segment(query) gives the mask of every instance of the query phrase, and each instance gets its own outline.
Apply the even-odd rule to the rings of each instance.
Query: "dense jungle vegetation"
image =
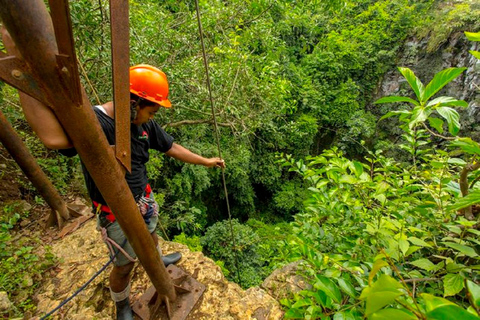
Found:
[[[406,39],[426,41],[431,52],[440,50],[451,34],[459,33],[473,43],[480,40],[480,3],[472,1],[453,2],[393,0],[321,1],[232,0],[228,1],[200,1],[201,12],[223,156],[227,163],[226,177],[237,247],[232,247],[220,171],[182,164],[155,152],[149,164],[150,179],[161,207],[162,236],[187,244],[192,250],[201,250],[219,263],[227,277],[245,287],[257,285],[276,268],[301,259],[299,271],[309,284],[308,288],[283,300],[287,319],[479,319],[480,310],[480,233],[476,203],[480,202],[479,169],[480,146],[462,127],[458,110],[467,107],[469,102],[442,95],[442,89],[467,72],[479,72],[462,65],[453,65],[427,80],[415,76],[415,65],[396,65]],[[215,156],[217,152],[193,1],[131,1],[131,64],[148,63],[164,69],[170,81],[173,108],[160,111],[156,120],[185,147],[207,156]],[[108,0],[71,0],[71,9],[82,80],[93,105],[112,100]],[[1,83],[0,107],[63,195],[85,194],[79,160],[62,157],[55,151],[43,148],[22,116],[15,90]],[[18,302],[24,274],[34,274],[55,263],[53,256],[39,257],[21,242],[11,246],[9,231],[18,227],[24,213],[14,203],[3,203],[0,236],[0,291],[7,291]],[[401,90],[394,96],[377,99],[378,86],[386,73],[393,70],[403,75]],[[42,202],[29,182],[20,177],[24,199]],[[2,167],[1,175],[21,175],[11,163]],[[17,307],[19,313],[34,307],[28,298]],[[233,252],[238,256],[239,280]]]

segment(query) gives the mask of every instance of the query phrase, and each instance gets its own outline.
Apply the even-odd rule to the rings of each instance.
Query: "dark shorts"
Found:
[[[108,237],[114,241],[121,247],[124,242],[125,244],[123,248],[131,258],[135,259],[136,255],[132,247],[128,241],[126,241],[126,237],[117,220],[111,223],[103,216],[100,213],[97,217],[97,230],[101,230],[102,226],[106,228]],[[114,260],[114,266],[122,266],[126,265],[131,262],[122,252],[119,252]],[[149,233],[154,233],[158,222],[158,216],[153,216],[149,218],[149,222],[147,226]],[[115,252],[119,249],[113,247]]]

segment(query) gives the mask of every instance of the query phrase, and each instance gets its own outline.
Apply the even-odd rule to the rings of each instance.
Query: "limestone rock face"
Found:
[[[265,279],[261,286],[264,289],[277,300],[283,299],[288,297],[302,290],[311,289],[311,285],[305,281],[305,279],[297,272],[302,262],[303,261],[295,261],[281,268],[276,270],[269,276]]]
[[[8,295],[6,292],[2,291],[0,293],[0,312],[7,312],[12,308],[12,304],[8,297]]]
[[[421,39],[411,38],[405,43],[395,64],[400,67],[410,67],[425,85],[433,78],[434,74],[451,67],[466,67],[467,69],[463,74],[450,83],[433,97],[447,96],[466,101],[469,105],[467,109],[456,108],[460,112],[462,127],[461,134],[470,136],[477,141],[480,137],[480,128],[478,124],[480,120],[480,92],[477,87],[480,82],[480,61],[470,54],[469,50],[479,51],[480,43],[468,41],[462,32],[457,32],[452,34],[434,50],[429,49],[429,38]],[[411,95],[412,91],[399,71],[395,68],[385,74],[373,100],[390,95]],[[378,113],[381,107],[372,105],[368,108],[374,113]]]
[[[227,281],[220,269],[211,259],[207,258],[200,252],[191,252],[186,246],[172,242],[167,242],[160,240],[164,255],[178,250],[184,256],[177,265],[207,287],[194,311],[189,315],[188,319],[282,319],[283,313],[278,302],[263,289],[255,287],[244,291],[236,284]],[[84,284],[109,261],[106,247],[100,238],[99,232],[95,230],[96,223],[93,218],[77,230],[63,239],[52,244],[52,251],[61,261],[53,274],[44,280],[35,297],[37,304],[37,311],[36,316],[42,316],[57,306]],[[72,300],[54,314],[54,319],[114,319],[114,304],[110,297],[108,285],[110,266]],[[134,268],[130,300],[134,303],[142,295],[151,284],[142,266],[138,265]]]

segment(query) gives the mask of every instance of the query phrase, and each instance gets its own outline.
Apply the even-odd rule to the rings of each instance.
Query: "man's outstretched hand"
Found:
[[[215,158],[211,158],[207,159],[207,164],[206,162],[205,166],[211,168],[209,167],[214,167],[225,168],[225,162],[224,160],[217,157],[213,157]]]

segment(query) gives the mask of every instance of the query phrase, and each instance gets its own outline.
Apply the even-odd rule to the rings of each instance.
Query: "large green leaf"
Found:
[[[480,147],[478,143],[474,141],[470,138],[459,138],[449,144],[453,146],[458,147],[463,151],[467,153],[476,155],[480,155]]]
[[[316,288],[323,291],[324,293],[334,301],[338,303],[340,303],[342,296],[342,295],[339,289],[333,281],[328,278],[324,276],[318,275],[317,277],[317,281],[314,286]]]
[[[430,320],[479,320],[479,318],[460,307],[454,303],[446,299],[429,294],[422,293],[421,296],[424,299],[426,308],[427,315],[427,319]]]
[[[398,289],[402,289],[402,285],[397,281],[388,275],[382,274],[379,278],[373,285],[368,287],[364,289],[359,299],[366,299],[366,312],[365,310],[367,316],[379,310],[392,302],[399,296],[403,293]]]
[[[444,292],[444,296],[452,296],[460,292],[464,287],[464,277],[457,273],[453,274],[454,273],[447,273],[443,278]]]
[[[464,108],[468,107],[468,103],[462,100],[458,100],[451,97],[447,97],[443,96],[432,100],[426,105],[429,106],[455,106],[464,107]]]
[[[453,204],[449,206],[448,205],[448,210],[459,210],[470,206],[475,204],[480,203],[480,190],[476,189],[472,191],[466,196],[461,198],[460,198]]]
[[[468,40],[473,41],[480,41],[480,32],[475,33],[471,32],[465,32],[465,34]]]
[[[361,318],[357,318],[352,314],[353,313],[349,311],[346,311],[342,312],[338,312],[334,314],[333,319],[334,320],[356,320]]]
[[[386,114],[379,119],[379,121],[384,119],[389,118],[393,116],[400,115],[406,115],[411,114],[411,111],[405,110],[400,110],[398,111],[391,111]]]
[[[449,130],[450,133],[455,136],[457,135],[460,129],[459,115],[457,111],[449,107],[439,107],[435,110],[444,118],[445,118],[448,124]]]
[[[468,52],[470,53],[475,57],[478,59],[480,59],[480,53],[479,51],[475,51],[471,50]]]
[[[456,243],[452,242],[442,242],[443,244],[460,252],[470,257],[477,257],[478,255],[475,250],[471,247]]]
[[[429,260],[425,258],[423,258],[412,262],[410,263],[413,265],[424,270],[429,271],[433,270],[435,268],[435,264],[434,264]]]
[[[444,130],[443,127],[444,121],[438,118],[434,118],[430,117],[428,118],[430,126],[437,130],[440,134],[443,134]]]
[[[372,270],[370,271],[368,280],[370,285],[374,277],[379,270],[383,267],[388,266],[388,264],[385,260],[381,259],[377,259],[379,260],[376,260],[372,267]]]
[[[480,306],[480,286],[469,280],[468,281],[467,279],[466,284],[468,291],[470,294],[472,304],[477,308],[479,308]]]
[[[432,112],[430,108],[420,107],[422,106],[416,106],[412,111],[412,117],[409,124],[410,129],[414,129],[412,128],[418,123],[424,122],[429,116]]]
[[[423,97],[425,93],[425,88],[423,84],[415,75],[411,69],[404,67],[398,67],[399,70],[405,78],[412,88],[416,95],[418,100],[421,102],[423,101]]]
[[[421,100],[422,103],[425,102],[441,89],[447,84],[460,75],[463,71],[468,69],[464,67],[462,68],[449,68],[441,71],[436,74],[429,84],[425,87],[425,93]]]
[[[404,239],[399,239],[401,240],[398,240],[399,249],[400,249],[403,255],[405,255],[408,250],[410,246],[409,242],[408,241]]]
[[[418,318],[412,313],[406,309],[400,309],[386,308],[388,309],[383,309],[376,312],[371,315],[368,319],[371,320],[417,320]]]
[[[409,241],[413,244],[418,246],[427,247],[432,247],[432,246],[423,240],[416,237],[409,237],[408,240]]]
[[[450,305],[455,305],[454,303],[446,299],[429,294],[424,293],[420,295],[424,300],[425,301],[426,311],[429,312],[437,308]]]
[[[356,295],[356,291],[354,287],[351,283],[351,282],[342,278],[337,279],[339,286],[343,292],[344,292],[350,296],[351,297],[355,297]]]
[[[435,309],[427,313],[427,320],[479,320],[480,318],[474,315],[462,308],[456,305],[447,305]]]
[[[396,96],[387,96],[389,97],[384,97],[374,102],[374,104],[388,103],[401,102],[406,102],[411,103],[416,106],[420,105],[419,104],[417,101],[408,97]]]

